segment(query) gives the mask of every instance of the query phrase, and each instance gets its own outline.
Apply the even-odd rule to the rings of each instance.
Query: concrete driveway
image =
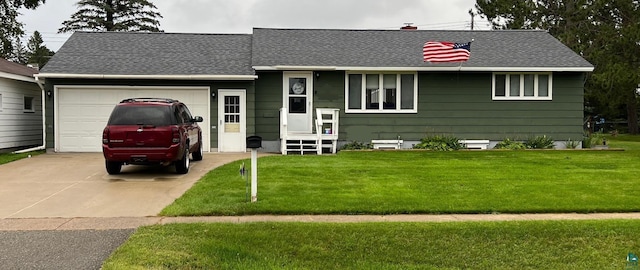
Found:
[[[155,216],[166,206],[179,197],[206,173],[214,168],[233,161],[250,157],[250,153],[230,154],[206,153],[202,161],[192,162],[189,173],[185,175],[175,174],[173,167],[124,166],[121,175],[108,175],[105,170],[102,153],[47,153],[0,166],[0,219],[17,218],[90,217],[132,217]]]

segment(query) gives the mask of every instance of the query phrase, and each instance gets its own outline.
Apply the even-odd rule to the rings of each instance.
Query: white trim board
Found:
[[[474,72],[592,72],[595,67],[476,67],[454,66],[421,67],[375,67],[353,66],[277,66],[252,66],[257,71],[302,70],[335,71],[408,71],[439,71],[444,72],[451,71]]]
[[[42,73],[34,75],[37,79],[58,78],[65,78],[88,79],[148,79],[171,80],[240,80],[249,81],[257,79],[257,75],[132,75],[110,74],[76,74],[54,73]]]

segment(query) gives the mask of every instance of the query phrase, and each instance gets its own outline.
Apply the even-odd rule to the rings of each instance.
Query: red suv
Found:
[[[203,118],[199,116],[193,117],[185,105],[177,100],[160,98],[133,98],[123,100],[115,107],[103,132],[102,139],[102,145],[106,168],[108,174],[119,174],[123,164],[146,165],[160,164],[166,166],[174,164],[177,173],[186,174],[189,169],[189,154],[192,154],[193,160],[202,160],[202,132],[197,123],[202,122]]]

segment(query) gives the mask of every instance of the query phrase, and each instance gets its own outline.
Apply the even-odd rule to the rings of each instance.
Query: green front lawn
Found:
[[[258,223],[236,224],[176,224],[141,228],[103,264],[103,269],[624,269],[628,252],[640,253],[640,221],[554,221],[506,222],[428,223],[361,223],[339,224],[317,223]]]
[[[246,203],[245,180],[238,175],[240,161],[220,167],[210,172],[174,203],[163,210],[161,215],[241,215],[264,214],[388,214],[411,213],[532,213],[555,212],[625,212],[640,211],[640,151],[603,151],[551,150],[547,151],[475,151],[431,152],[427,151],[343,152],[336,155],[310,156],[270,156],[259,159],[258,203]],[[624,144],[638,145],[637,142],[611,141],[609,145]]]
[[[161,212],[166,215],[331,214],[462,213],[511,212],[571,212],[640,211],[640,187],[638,177],[640,170],[640,145],[634,138],[610,139],[610,147],[626,147],[629,151],[470,151],[448,152],[343,152],[334,156],[272,156],[259,159],[259,199],[257,203],[245,203],[245,181],[237,174],[242,161],[223,166],[210,172],[182,197]],[[463,222],[433,223],[278,223],[265,222],[240,224],[175,224],[140,228],[104,265],[104,269],[624,269],[628,252],[640,253],[640,220],[603,220],[596,221]]]

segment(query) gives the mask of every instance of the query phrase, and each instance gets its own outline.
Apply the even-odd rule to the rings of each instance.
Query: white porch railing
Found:
[[[330,148],[331,153],[335,154],[337,150],[337,142],[339,134],[339,109],[329,108],[316,108],[316,133],[318,137],[318,141],[320,145],[317,150],[319,155],[322,154],[323,148]]]
[[[315,125],[312,133],[289,132],[288,125],[287,108],[280,108],[280,130],[281,152],[284,156],[290,153],[298,153],[302,155],[311,153],[321,155],[325,149],[332,153],[337,153],[337,144],[339,132],[339,109],[329,108],[318,108],[314,111],[316,112]]]

